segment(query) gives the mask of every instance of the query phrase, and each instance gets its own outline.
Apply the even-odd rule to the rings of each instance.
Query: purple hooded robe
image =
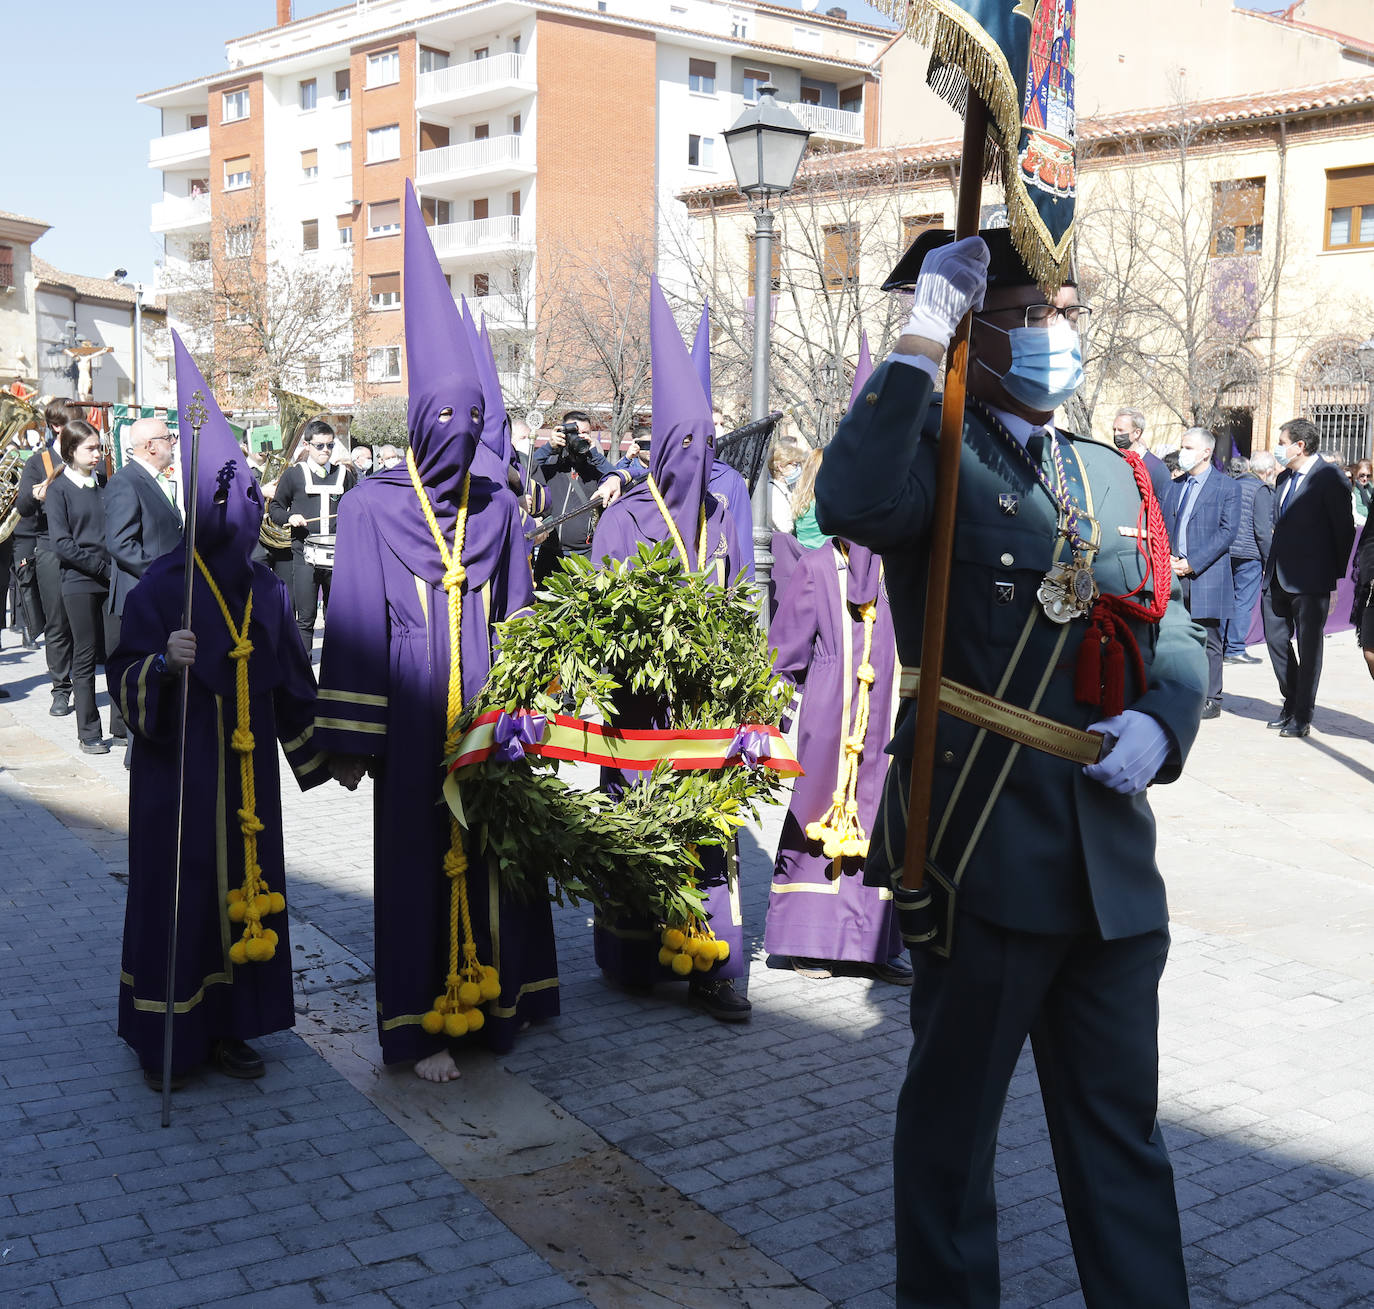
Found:
[[[419,1022],[444,989],[449,950],[449,883],[442,866],[450,841],[449,815],[442,799],[450,651],[443,563],[404,463],[366,479],[340,506],[333,599],[326,620],[316,741],[331,753],[368,758],[374,773],[375,968],[380,1039],[385,1063],[412,1061],[451,1045],[450,1037],[425,1034]],[[419,476],[445,539],[451,548],[463,487],[488,422],[487,398],[465,327],[440,271],[410,185],[406,194],[404,296],[409,387],[408,427]],[[521,1023],[558,1013],[557,966],[548,900],[513,901],[470,839],[466,882],[479,959],[498,968],[503,993],[485,1006],[486,1023],[474,1037],[498,1052],[510,1049]],[[491,668],[492,624],[531,604],[533,592],[516,499],[505,486],[473,473],[464,542],[461,643],[462,694],[465,702],[480,690]]]
[[[236,812],[244,805],[239,759],[229,743],[237,725],[236,672],[227,625],[209,586],[197,571],[193,591],[191,626],[198,650],[189,678],[185,798],[177,959],[174,971],[173,1072],[181,1074],[206,1060],[216,1039],[246,1040],[294,1026],[288,912],[270,915],[262,922],[280,937],[272,960],[233,965],[228,950],[243,930],[226,917],[226,892],[243,884],[246,851]],[[249,727],[256,745],[252,753],[258,860],[271,891],[292,895],[285,883],[277,741],[303,790],[328,780],[324,757],[312,741],[316,683],[302,650],[288,591],[269,568],[251,562],[264,506],[260,491],[203,377],[175,332],[173,337],[182,437],[184,503],[197,499],[196,546],[239,624],[251,590]],[[175,867],[180,678],[157,670],[170,633],[183,627],[184,556],[179,549],[153,562],[127,599],[119,645],[106,664],[107,683],[134,735],[130,747],[129,874],[119,994],[118,1034],[134,1049],[144,1069],[161,1070],[170,889]],[[186,411],[198,391],[209,415],[201,430],[198,486],[190,487],[191,430]]]
[[[729,583],[741,567],[741,549],[731,517],[706,488],[713,460],[714,426],[710,405],[656,278],[651,281],[651,335],[654,430],[649,471],[689,552],[688,566],[695,571],[703,507],[706,527],[706,567],[715,567],[718,582]],[[609,920],[597,914],[594,927],[595,961],[611,979],[631,987],[682,979],[658,962],[659,936],[652,918],[626,915]],[[646,482],[632,487],[602,514],[593,537],[592,558],[618,561],[633,557],[640,543],[656,543],[673,538]],[[745,975],[742,916],[737,892],[728,884],[727,867],[735,852],[715,849],[702,852],[704,870],[700,880],[713,933],[730,944],[730,957],[701,978],[736,978]],[[668,708],[660,697],[623,695],[617,698],[616,726],[626,728],[668,727]],[[602,780],[611,791],[625,784],[624,774],[606,768]]]
[[[840,878],[832,879],[833,863],[805,833],[807,824],[824,817],[836,789],[842,741],[854,729],[858,686],[856,673],[863,659],[864,626],[858,615],[859,606],[876,597],[877,608],[869,659],[875,671],[856,793],[861,827],[870,837],[888,762],[885,754],[897,705],[897,667],[892,620],[877,555],[850,543],[846,563],[841,541],[804,551],[779,601],[768,639],[777,650],[775,668],[801,691],[797,755],[806,773],[796,780],[779,842],[766,921],[765,947],[771,954],[860,963],[883,963],[903,950],[890,891],[863,885],[861,859],[844,859]]]

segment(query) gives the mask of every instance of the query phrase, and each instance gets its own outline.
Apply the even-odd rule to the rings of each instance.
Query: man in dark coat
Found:
[[[1146,471],[1113,448],[1055,430],[1052,415],[1082,380],[1077,290],[1066,285],[1049,305],[1002,230],[950,246],[951,233],[924,232],[886,286],[915,288],[912,315],[893,355],[876,370],[829,445],[816,484],[820,528],[882,553],[905,696],[919,679],[939,435],[934,379],[954,327],[967,309],[980,309],[973,320],[942,703],[961,685],[1028,728],[1015,739],[966,699],[938,722],[925,888],[915,894],[899,887],[915,715],[905,698],[889,748],[893,763],[871,837],[864,879],[893,889],[913,952],[912,1053],[897,1109],[895,1156],[898,1306],[994,1306],[1000,1297],[993,1157],[1009,1080],[1029,1034],[1086,1302],[1116,1309],[1181,1309],[1189,1303],[1171,1166],[1157,1123],[1158,986],[1168,949],[1167,910],[1146,786],[1176,778],[1197,730],[1207,674],[1200,630],[1189,619],[1169,572],[1167,544],[1150,525],[1153,494]],[[1081,653],[1099,648],[1103,606],[1125,624],[1125,683],[1113,687]],[[1058,567],[1071,569],[1074,595],[1095,600],[1090,614],[1067,610]]]
[[[585,504],[605,508],[615,501],[631,477],[628,471],[616,471],[591,435],[591,424],[586,411],[572,410],[564,414],[562,425],[552,431],[548,442],[533,452],[533,474],[545,484],[549,515],[556,519]],[[536,583],[550,573],[565,553],[577,554],[590,559],[597,508],[592,507],[553,530],[537,549],[533,568]]]
[[[1171,485],[1164,515],[1172,547],[1174,571],[1181,580],[1183,598],[1192,619],[1205,629],[1209,672],[1208,693],[1201,717],[1217,718],[1221,711],[1223,672],[1222,625],[1234,614],[1234,594],[1228,553],[1238,531],[1240,490],[1236,483],[1212,465],[1216,437],[1204,428],[1191,428],[1185,433],[1179,452],[1179,464],[1185,475]]]
[[[1248,654],[1247,639],[1252,619],[1259,597],[1264,567],[1272,537],[1272,514],[1263,513],[1262,504],[1272,493],[1263,478],[1253,471],[1249,460],[1237,456],[1230,461],[1228,468],[1240,491],[1238,531],[1230,551],[1234,604],[1234,615],[1223,624],[1224,663],[1260,663],[1260,657]]]
[[[1282,425],[1274,454],[1283,467],[1275,486],[1273,539],[1265,573],[1263,610],[1266,642],[1282,699],[1280,714],[1267,725],[1286,737],[1309,736],[1322,662],[1325,626],[1331,593],[1348,568],[1355,535],[1349,483],[1340,468],[1319,458],[1319,431],[1311,421],[1299,418]]]
[[[1165,504],[1171,480],[1170,471],[1163,461],[1153,453],[1145,442],[1146,419],[1142,411],[1136,408],[1124,407],[1117,410],[1113,423],[1113,442],[1118,449],[1132,451],[1140,456],[1149,474],[1155,495],[1161,505]]]
[[[171,436],[164,421],[147,417],[133,423],[129,430],[126,461],[109,482],[104,495],[106,523],[106,546],[112,562],[108,608],[116,620],[122,615],[126,599],[150,564],[157,558],[182,544],[183,518],[176,494],[176,484],[163,475],[172,462],[175,438]]]

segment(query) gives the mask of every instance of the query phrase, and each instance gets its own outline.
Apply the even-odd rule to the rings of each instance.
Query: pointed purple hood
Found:
[[[714,456],[714,425],[710,403],[656,277],[650,283],[650,323],[652,366],[653,437],[650,458],[650,472],[675,523],[690,548],[694,547]]]
[[[861,332],[860,348],[849,402],[851,409],[857,401],[862,388],[867,381],[873,370],[866,330]]]
[[[691,351],[692,362],[708,405],[712,406],[712,388],[710,346],[709,300],[704,302]]]
[[[179,420],[178,460],[183,492],[183,504],[189,507],[194,497],[196,508],[196,549],[226,596],[245,601],[253,569],[252,552],[257,544],[265,502],[235,437],[202,374],[175,330],[173,340]],[[198,397],[207,414],[199,432],[198,485],[190,485],[193,431],[189,411]]]

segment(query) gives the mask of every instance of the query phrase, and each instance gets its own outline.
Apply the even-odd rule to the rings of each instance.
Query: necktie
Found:
[[[1301,474],[1293,474],[1285,488],[1284,496],[1280,504],[1279,512],[1280,518],[1284,515],[1296,492]]]
[[[1188,524],[1185,514],[1191,495],[1196,485],[1196,479],[1190,476],[1184,479],[1184,483],[1180,496],[1179,506],[1176,516],[1176,531],[1177,539],[1175,547],[1177,555],[1181,558],[1186,557],[1187,528]]]

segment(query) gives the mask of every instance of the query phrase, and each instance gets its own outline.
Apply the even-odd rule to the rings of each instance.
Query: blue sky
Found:
[[[158,130],[157,111],[135,103],[137,94],[224,68],[223,39],[270,26],[275,16],[275,0],[234,0],[214,6],[189,0],[133,0],[133,4],[112,4],[107,0],[69,0],[65,3],[15,0],[6,27],[9,50],[25,54],[12,59],[0,86],[0,123],[5,124],[10,163],[0,187],[0,207],[53,225],[36,247],[37,254],[65,271],[99,277],[123,266],[134,280],[150,281],[159,244],[148,230],[149,206],[160,197],[159,174],[147,167],[148,141]],[[841,2],[854,20],[887,23],[880,13],[857,0],[819,0],[822,8]],[[339,0],[296,0],[298,18],[336,6]],[[1284,7],[1275,0],[1251,0],[1245,7],[1270,10]]]

